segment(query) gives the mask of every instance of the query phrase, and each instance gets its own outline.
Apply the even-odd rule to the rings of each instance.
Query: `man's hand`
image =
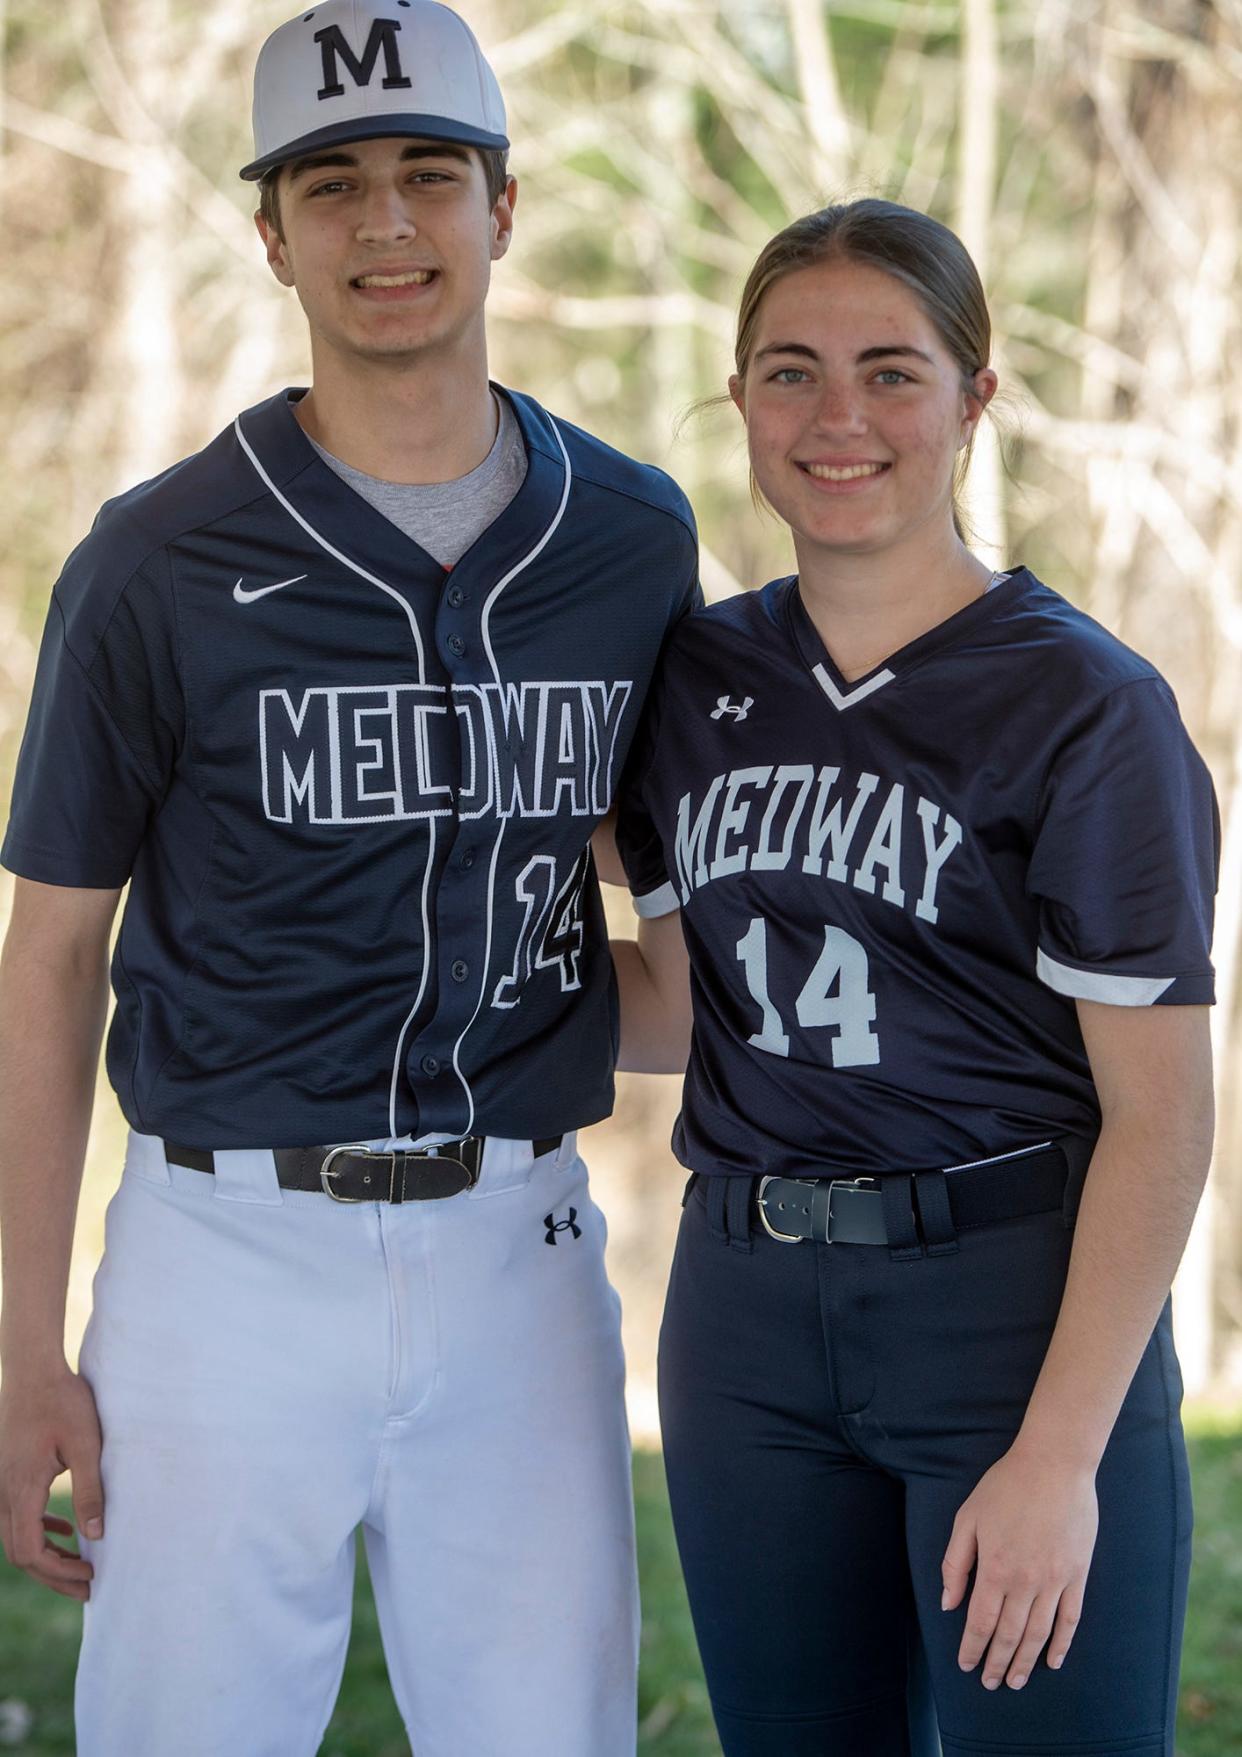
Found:
[[[1047,1642],[1047,1664],[1055,1670],[1063,1663],[1080,1617],[1084,1590],[1099,1524],[1093,1469],[1046,1460],[1022,1448],[1020,1441],[992,1467],[959,1509],[942,1565],[944,1610],[956,1609],[965,1595],[972,1567],[976,1569],[958,1661],[963,1670],[972,1671],[986,1651],[982,1679],[985,1688],[996,1689],[1003,1680],[1014,1690],[1023,1687]]]
[[[39,1583],[78,1601],[87,1600],[93,1569],[88,1561],[51,1540],[51,1534],[73,1536],[74,1525],[46,1512],[50,1484],[63,1469],[71,1471],[74,1513],[79,1530],[92,1540],[103,1536],[103,1497],[100,1470],[101,1436],[94,1398],[87,1382],[64,1365],[56,1375],[37,1383],[6,1380],[0,1390],[0,1539],[8,1559]]]

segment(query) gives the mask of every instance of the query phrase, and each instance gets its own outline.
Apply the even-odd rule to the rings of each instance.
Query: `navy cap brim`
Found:
[[[326,148],[357,141],[398,136],[409,136],[475,147],[484,150],[509,150],[510,143],[507,137],[434,115],[407,113],[390,113],[336,124],[314,131],[249,164],[240,171],[240,178],[254,182],[281,165]]]

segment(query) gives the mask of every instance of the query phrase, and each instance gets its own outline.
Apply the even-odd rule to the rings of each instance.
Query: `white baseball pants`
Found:
[[[363,1528],[392,1687],[417,1757],[633,1757],[636,1739],[637,1593],[618,1301],[603,1272],[604,1219],[592,1202],[573,1138],[533,1163],[530,1143],[488,1142],[478,1187],[453,1198],[423,1203],[339,1205],[324,1195],[280,1191],[269,1152],[218,1153],[216,1176],[168,1165],[158,1140],[133,1134],[122,1183],[112,1203],[81,1364],[98,1402],[104,1440],[105,1538],[83,1545],[96,1570],[85,1618],[76,1700],[79,1757],[305,1757],[318,1750],[337,1695],[349,1635],[355,1530]]]

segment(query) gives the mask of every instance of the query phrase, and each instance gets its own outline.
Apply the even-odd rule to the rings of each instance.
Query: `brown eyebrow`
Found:
[[[360,162],[356,155],[344,150],[336,150],[306,156],[293,161],[288,169],[290,184],[301,175],[322,168],[357,168]],[[466,163],[471,159],[469,150],[454,143],[436,143],[432,144],[411,144],[402,149],[400,162],[447,158]]]
[[[768,345],[755,353],[754,360],[759,360],[774,354],[788,354],[817,361],[819,357],[815,350],[804,344],[789,342],[777,342]]]
[[[872,347],[861,351],[856,358],[856,363],[865,364],[881,358],[900,357],[914,357],[934,365],[932,358],[924,351],[908,344],[895,344]],[[775,354],[786,354],[813,360],[819,360],[818,352],[806,344],[794,342],[775,342],[758,351],[754,358],[759,360]]]
[[[887,346],[877,346],[863,351],[856,357],[859,364],[871,362],[876,359],[888,357],[915,357],[929,364],[934,364],[933,358],[924,351],[909,344]]]

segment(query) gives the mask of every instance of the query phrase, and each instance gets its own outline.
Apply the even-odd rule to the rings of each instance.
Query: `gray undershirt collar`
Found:
[[[332,455],[306,434],[321,459],[352,489],[444,567],[451,568],[514,499],[526,475],[528,460],[520,426],[507,396],[496,395],[499,415],[496,437],[485,459],[465,476],[446,482],[427,485],[395,483],[368,475]]]

